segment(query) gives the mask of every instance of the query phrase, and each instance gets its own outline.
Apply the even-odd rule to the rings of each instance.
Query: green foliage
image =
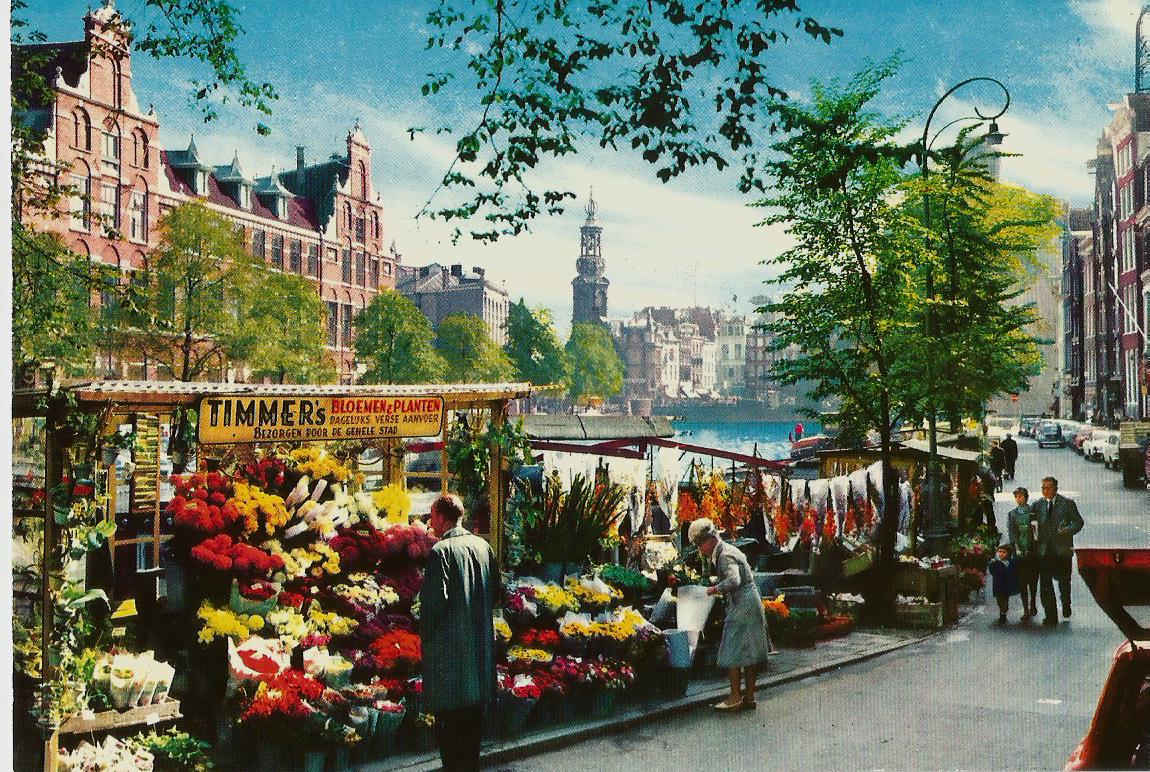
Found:
[[[828,43],[841,32],[802,14],[794,0],[705,0],[686,6],[678,0],[592,0],[586,3],[550,2],[546,0],[441,0],[425,17],[430,33],[426,46],[463,59],[427,76],[422,95],[455,103],[478,94],[475,122],[457,131],[456,156],[421,213],[446,221],[481,219],[471,238],[488,241],[525,231],[537,215],[562,213],[564,201],[576,195],[563,188],[536,190],[526,177],[546,160],[576,154],[590,141],[613,151],[624,145],[655,167],[655,174],[663,183],[694,166],[711,165],[721,170],[732,164],[741,169],[740,190],[760,189],[758,139],[770,128],[771,99],[786,95],[767,79],[766,51],[789,40],[789,29]],[[441,190],[457,194],[455,200],[432,206]]]
[[[455,477],[459,492],[469,510],[473,512],[486,497],[492,452],[497,450],[512,475],[522,466],[532,461],[532,452],[521,418],[515,421],[505,420],[500,423],[489,421],[484,425],[472,425],[465,414],[459,414],[450,426],[446,444],[449,470]]]
[[[526,485],[521,486],[522,501],[519,510],[522,519],[524,543],[534,550],[540,563],[552,562],[580,564],[596,553],[603,538],[607,536],[618,517],[626,494],[622,486],[611,484],[598,484],[582,475],[575,475],[567,492],[563,490],[562,482],[555,475],[546,479],[541,495]]]
[[[649,589],[653,586],[653,582],[641,573],[613,563],[609,563],[597,568],[597,575],[608,584],[623,590],[633,590],[644,591]]]
[[[63,374],[78,376],[91,372],[101,332],[100,319],[90,306],[94,293],[113,276],[112,269],[69,252],[55,234],[34,232],[13,219],[11,224],[12,244],[12,363],[15,368],[48,360],[54,361]]]
[[[610,335],[604,326],[591,323],[574,324],[565,349],[570,367],[568,387],[569,396],[575,401],[592,396],[608,398],[620,392],[622,388],[624,368]]]
[[[446,383],[461,383],[501,382],[509,380],[513,374],[513,367],[506,354],[490,339],[487,325],[481,317],[468,314],[450,314],[442,320],[436,332],[435,346],[446,365]]]
[[[515,379],[539,385],[553,384],[566,382],[569,370],[565,352],[557,337],[549,311],[544,308],[529,309],[522,298],[510,306],[506,325],[507,339],[504,350],[515,369]]]
[[[146,749],[157,756],[157,768],[175,770],[182,772],[203,772],[215,767],[210,755],[211,745],[185,732],[172,727],[161,734],[153,730],[130,737],[127,741],[132,747]]]
[[[256,378],[270,377],[277,383],[330,383],[336,379],[336,368],[326,348],[327,332],[327,310],[312,281],[301,276],[266,269],[258,278],[258,286],[252,294],[250,302],[243,310],[245,360]]]
[[[442,359],[432,347],[433,332],[429,321],[411,301],[394,290],[386,290],[380,292],[353,321],[356,330],[355,347],[357,359],[368,366],[363,381],[370,383],[400,384],[409,383],[432,383],[441,381],[445,367]]]
[[[128,300],[105,311],[113,330],[107,338],[115,350],[131,350],[147,356],[166,375],[181,382],[195,380],[232,362],[242,361],[250,353],[252,341],[244,311],[259,300],[258,269],[262,268],[245,250],[242,235],[231,222],[197,202],[183,204],[159,220],[160,239],[139,282],[128,287]]]

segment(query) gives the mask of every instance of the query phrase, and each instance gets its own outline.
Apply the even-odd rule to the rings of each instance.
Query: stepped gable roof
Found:
[[[257,198],[253,195],[250,209],[246,210],[240,207],[233,197],[222,189],[214,174],[208,174],[208,192],[205,198],[211,203],[237,211],[246,213],[275,222],[286,223],[311,230],[319,230],[320,228],[313,203],[305,198],[286,193],[288,200],[288,217],[281,220]],[[161,151],[163,168],[169,184],[174,192],[190,197],[196,197],[195,193],[188,183],[178,174],[167,156],[173,151]]]
[[[35,60],[32,65],[51,87],[54,77],[58,66],[65,84],[72,88],[78,87],[82,75],[87,71],[90,48],[88,41],[69,41],[61,42],[23,45],[12,47],[13,71],[19,63]]]

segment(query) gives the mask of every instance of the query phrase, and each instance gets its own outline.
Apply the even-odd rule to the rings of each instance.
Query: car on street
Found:
[[[1026,437],[1034,437],[1036,429],[1040,426],[1043,421],[1042,417],[1038,415],[1026,415],[1021,418],[1019,424],[1019,435]]]
[[[1088,732],[1072,753],[1066,765],[1067,770],[1100,769],[1150,769],[1150,627],[1145,626],[1146,607],[1150,605],[1150,548],[1078,548],[1076,552],[1079,572],[1097,602],[1127,638],[1114,652],[1109,674],[1103,686]],[[1130,609],[1141,605],[1139,618],[1135,618]]]
[[[1055,422],[1049,421],[1040,425],[1035,431],[1035,435],[1039,448],[1048,447],[1065,447],[1065,439],[1063,435],[1061,426]]]
[[[991,416],[986,419],[988,439],[1000,441],[1008,434],[1015,437],[1019,435],[1020,431],[1020,424],[1018,420],[1014,418],[1006,416]]]
[[[1098,429],[1089,427],[1084,427],[1076,432],[1072,437],[1071,444],[1075,452],[1085,456],[1086,444],[1091,440]]]
[[[1084,448],[1084,456],[1090,460],[1102,461],[1108,469],[1115,459],[1116,461],[1119,444],[1119,432],[1112,430],[1097,430]]]

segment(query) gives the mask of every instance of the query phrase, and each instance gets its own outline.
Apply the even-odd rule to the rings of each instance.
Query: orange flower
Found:
[[[677,517],[679,523],[689,523],[697,519],[701,516],[693,495],[688,491],[680,491],[678,500]]]

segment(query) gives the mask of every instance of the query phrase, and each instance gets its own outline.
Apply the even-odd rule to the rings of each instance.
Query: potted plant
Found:
[[[610,484],[595,484],[582,475],[576,475],[566,491],[557,477],[548,478],[541,493],[537,493],[527,486],[523,486],[521,510],[524,539],[536,552],[542,565],[561,563],[563,574],[571,573],[593,554],[616,521],[625,493],[622,487]]]
[[[112,465],[122,450],[132,450],[136,447],[137,436],[134,430],[130,429],[126,431],[119,429],[102,438],[101,450],[102,454],[102,463],[106,466]]]

